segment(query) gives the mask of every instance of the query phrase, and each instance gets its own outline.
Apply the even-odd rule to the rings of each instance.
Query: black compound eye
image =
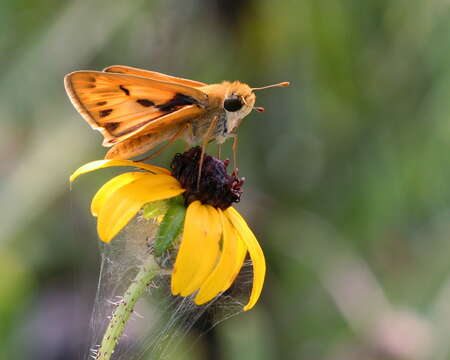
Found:
[[[224,102],[224,109],[230,112],[234,112],[239,110],[242,108],[243,104],[240,97],[234,96],[227,98]]]

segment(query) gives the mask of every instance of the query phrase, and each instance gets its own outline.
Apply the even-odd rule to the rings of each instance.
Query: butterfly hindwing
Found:
[[[190,107],[188,113],[197,112],[201,113],[208,100],[207,95],[195,88],[182,84],[152,79],[134,75],[91,71],[79,71],[67,75],[65,79],[65,86],[73,104],[93,128],[100,131],[104,137],[103,145],[107,146],[122,141],[139,133],[147,126],[173,113],[177,113],[185,107]],[[176,116],[178,121],[183,116]]]

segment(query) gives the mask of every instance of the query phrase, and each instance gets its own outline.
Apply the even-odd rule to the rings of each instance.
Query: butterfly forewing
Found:
[[[117,65],[107,67],[102,71],[112,73],[118,73],[132,75],[163,81],[176,83],[185,85],[193,87],[199,87],[206,86],[207,84],[200,82],[188,79],[181,78],[164,74],[157,72],[145,70],[127,66]]]
[[[159,121],[173,113],[177,113],[185,107],[190,107],[189,113],[195,108],[197,112],[201,112],[209,97],[201,91],[186,85],[157,80],[134,75],[88,71],[80,71],[66,75],[65,86],[73,104],[93,128],[100,131],[105,137],[103,145],[109,146],[114,143],[124,140],[141,132],[143,128],[148,128],[150,124]]]

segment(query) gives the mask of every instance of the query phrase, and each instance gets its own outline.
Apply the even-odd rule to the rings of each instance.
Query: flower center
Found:
[[[242,186],[245,178],[237,178],[237,168],[229,176],[226,169],[229,163],[228,160],[221,161],[209,155],[205,154],[202,166],[200,181],[198,181],[199,168],[199,164],[201,156],[201,147],[194,147],[181,154],[176,154],[171,164],[172,174],[186,191],[183,195],[185,199],[186,206],[192,202],[198,200],[202,203],[210,205],[224,210],[230,206],[234,202],[239,202],[242,194]]]

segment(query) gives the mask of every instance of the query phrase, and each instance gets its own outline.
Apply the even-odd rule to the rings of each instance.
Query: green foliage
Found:
[[[173,242],[178,236],[182,230],[186,213],[186,209],[183,203],[183,199],[179,197],[168,200],[168,207],[163,219],[158,230],[158,234],[155,238],[154,252],[156,256],[160,256],[171,246]]]
[[[159,201],[155,201],[147,204],[143,207],[142,212],[143,217],[148,220],[156,217],[164,215],[167,211],[169,206],[167,201],[165,200],[161,200]]]

